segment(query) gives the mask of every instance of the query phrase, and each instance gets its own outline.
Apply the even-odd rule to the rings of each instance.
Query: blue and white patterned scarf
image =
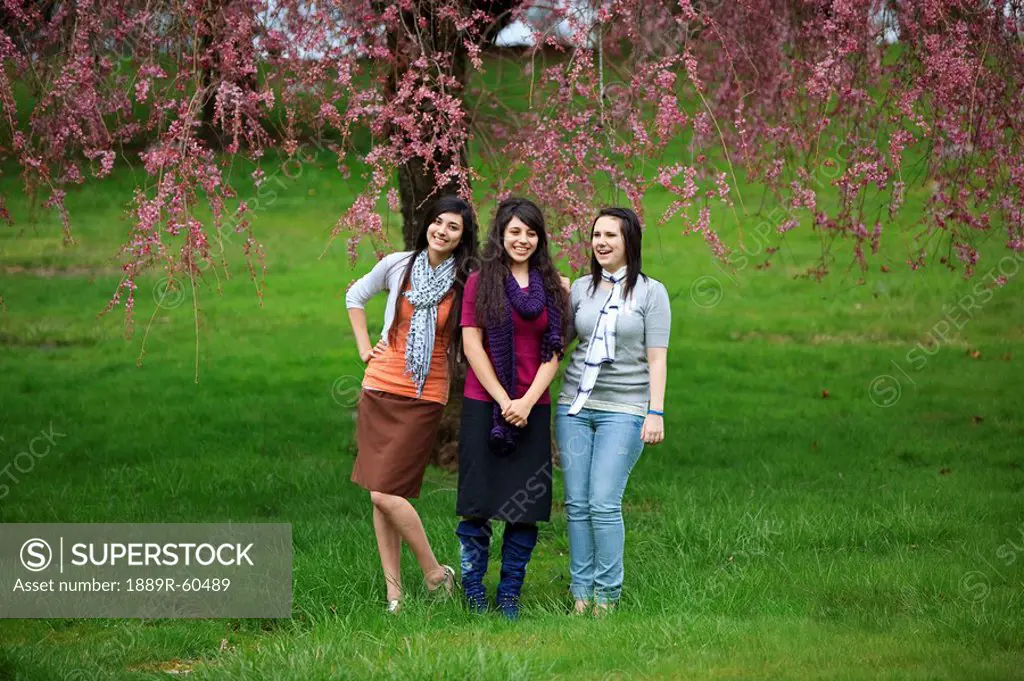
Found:
[[[403,294],[414,308],[406,342],[405,355],[406,364],[405,371],[411,378],[417,389],[417,396],[421,396],[430,368],[435,340],[439,303],[449,291],[454,281],[455,269],[455,257],[449,257],[436,268],[430,267],[427,251],[423,250],[419,254],[413,264],[410,278],[410,289]]]
[[[592,392],[603,363],[614,363],[616,347],[616,327],[619,310],[623,303],[622,296],[622,286],[627,274],[626,266],[611,274],[602,270],[602,280],[612,282],[612,289],[599,314],[598,320],[591,335],[584,360],[584,366],[577,392],[567,413],[574,416],[582,409]]]

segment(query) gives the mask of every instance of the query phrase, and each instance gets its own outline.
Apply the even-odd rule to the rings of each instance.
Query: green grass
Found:
[[[126,167],[106,182],[68,195],[78,246],[62,247],[59,225],[48,213],[32,224],[12,173],[0,185],[19,224],[0,233],[0,373],[0,468],[48,425],[67,436],[0,500],[1,522],[290,522],[294,538],[294,617],[290,620],[0,620],[0,680],[167,679],[166,669],[191,669],[191,679],[479,678],[894,679],[1024,679],[1024,517],[1023,276],[1011,278],[921,368],[907,357],[954,303],[978,284],[936,267],[913,274],[903,264],[909,247],[893,237],[864,277],[841,259],[823,284],[799,277],[821,252],[816,236],[797,230],[783,243],[770,268],[719,269],[698,237],[680,238],[678,226],[648,227],[644,268],[667,285],[674,305],[665,444],[645,451],[626,491],[627,572],[622,611],[602,621],[567,618],[567,545],[559,475],[552,523],[544,525],[524,592],[525,615],[516,626],[424,598],[409,554],[403,570],[414,599],[398,619],[383,615],[383,589],[366,494],[347,480],[354,456],[352,409],[331,396],[339,378],[343,399],[361,375],[342,300],[346,285],[372,263],[368,248],[351,267],[339,241],[323,255],[330,228],[359,186],[340,182],[327,158],[305,166],[254,223],[268,254],[267,289],[260,308],[236,246],[229,248],[232,278],[200,287],[198,366],[192,292],[174,309],[157,309],[152,294],[159,272],[140,282],[136,334],[126,341],[120,311],[97,319],[118,282],[114,253],[129,227],[123,208],[136,179]],[[418,507],[440,559],[456,563],[455,476],[431,468]],[[874,405],[868,386],[883,373],[900,380],[899,400],[885,408]],[[718,211],[723,238],[736,244],[736,219]],[[1003,254],[989,247],[978,270],[983,275]],[[136,365],[146,327],[155,310],[142,366]],[[668,198],[654,194],[646,208],[653,217]],[[750,249],[759,217],[744,217]],[[922,195],[908,198],[908,216],[921,209]],[[380,321],[383,301],[377,300],[370,317]]]

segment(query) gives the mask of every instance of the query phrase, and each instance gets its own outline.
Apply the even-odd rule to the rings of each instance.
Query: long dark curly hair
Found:
[[[498,205],[485,243],[482,248],[480,270],[476,301],[476,316],[483,326],[499,325],[506,316],[508,303],[505,293],[505,281],[510,272],[510,258],[504,247],[504,233],[512,218],[518,218],[538,235],[538,246],[529,259],[529,268],[538,270],[542,276],[547,295],[552,296],[559,309],[563,311],[561,335],[565,339],[567,320],[567,296],[562,284],[561,278],[550,257],[544,217],[539,207],[530,200],[523,198],[508,198]]]
[[[458,196],[446,195],[438,198],[426,213],[415,243],[413,253],[405,266],[400,291],[404,291],[411,279],[411,273],[414,262],[421,252],[427,249],[427,231],[431,224],[443,213],[453,213],[461,215],[463,228],[460,240],[452,254],[455,260],[455,277],[452,287],[446,297],[454,295],[454,303],[446,325],[446,330],[450,336],[448,359],[450,376],[453,372],[462,355],[461,335],[459,331],[464,285],[469,273],[477,262],[478,230],[475,214],[470,204]],[[389,343],[395,343],[400,321],[407,325],[409,320],[401,320],[401,305],[403,296],[399,295],[396,299],[393,315],[394,320],[389,333]]]

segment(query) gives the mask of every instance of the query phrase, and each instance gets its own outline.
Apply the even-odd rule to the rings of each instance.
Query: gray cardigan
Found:
[[[669,297],[663,283],[640,275],[630,296],[619,313],[616,328],[616,353],[614,362],[601,367],[594,389],[583,408],[629,413],[641,416],[646,415],[650,397],[650,379],[646,348],[667,348],[671,329],[671,311]],[[570,317],[569,339],[574,335],[579,339],[566,370],[559,400],[559,404],[570,404],[576,395],[590,338],[608,292],[597,289],[592,296],[589,292],[591,276],[587,275],[573,282],[570,294]]]
[[[381,338],[385,338],[393,322],[395,304],[400,291],[403,276],[413,251],[405,251],[390,254],[381,259],[372,270],[354,283],[348,290],[346,294],[346,309],[357,308],[364,309],[367,302],[374,296],[383,290],[389,291]]]

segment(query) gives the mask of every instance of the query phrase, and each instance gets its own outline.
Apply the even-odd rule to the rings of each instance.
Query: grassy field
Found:
[[[650,227],[645,237],[645,270],[666,283],[674,304],[665,444],[645,451],[626,491],[627,571],[622,610],[606,620],[568,618],[567,543],[559,476],[553,521],[545,526],[527,580],[522,621],[470,617],[457,603],[433,602],[418,591],[415,564],[406,554],[405,575],[415,597],[400,618],[384,616],[383,589],[366,494],[347,481],[354,456],[352,400],[361,372],[344,311],[345,286],[373,262],[368,249],[350,266],[341,241],[325,251],[329,230],[358,187],[340,183],[329,158],[304,166],[254,222],[268,253],[267,289],[261,309],[237,246],[228,248],[233,278],[199,288],[198,366],[192,290],[156,305],[157,272],[140,285],[136,334],[126,341],[120,311],[97,319],[118,281],[114,255],[129,226],[123,208],[137,177],[126,167],[105,183],[68,196],[79,245],[65,249],[56,220],[45,213],[33,224],[12,173],[2,176],[18,225],[0,232],[0,406],[0,467],[6,466],[39,431],[51,428],[67,435],[0,499],[1,522],[289,522],[294,536],[294,617],[290,620],[0,620],[0,680],[155,679],[186,670],[192,679],[826,679],[1024,679],[1024,390],[1024,276],[982,295],[979,282],[1004,254],[988,248],[973,282],[935,267],[914,274],[904,264],[909,245],[895,233],[864,276],[841,259],[823,284],[799,277],[821,252],[816,235],[791,232],[768,269],[759,269],[758,215],[743,217],[749,258],[731,272],[717,266],[698,237],[681,238],[679,226]],[[431,469],[418,507],[441,560],[457,563],[454,475]],[[977,306],[933,347],[929,345],[964,294],[975,294]],[[736,244],[736,223],[719,224],[728,243]],[[923,198],[916,194],[905,209],[912,216]],[[654,195],[648,208],[653,216],[665,198]],[[152,315],[143,363],[136,363]],[[380,321],[383,302],[378,300],[370,318]]]

